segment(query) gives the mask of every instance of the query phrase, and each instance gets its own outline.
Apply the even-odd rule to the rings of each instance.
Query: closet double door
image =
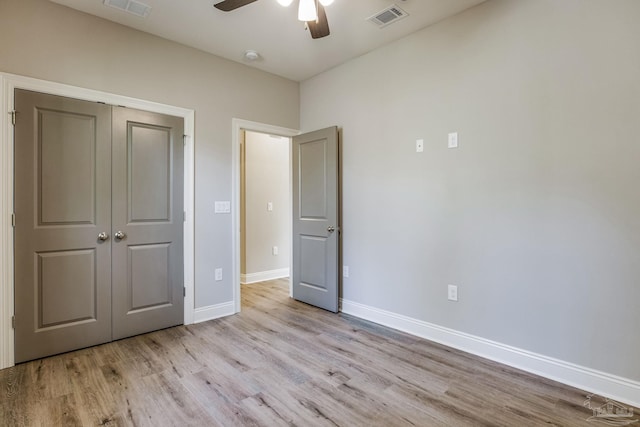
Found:
[[[15,359],[16,363],[103,343],[183,323],[183,119],[176,117],[22,90],[15,90],[16,122],[14,132],[15,174],[14,202],[15,316]]]

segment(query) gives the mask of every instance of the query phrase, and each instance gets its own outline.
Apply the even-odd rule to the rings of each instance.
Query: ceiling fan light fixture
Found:
[[[299,20],[305,22],[314,21],[318,20],[316,7],[315,0],[300,0],[299,6],[298,17]]]
[[[331,5],[334,1],[335,0],[319,0],[321,5],[323,6],[327,6]]]
[[[279,4],[285,7],[288,7],[294,1],[292,0],[277,0]]]

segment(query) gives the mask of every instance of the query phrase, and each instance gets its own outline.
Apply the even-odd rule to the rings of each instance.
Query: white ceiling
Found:
[[[57,3],[232,60],[297,81],[301,81],[464,10],[486,0],[337,0],[325,9],[332,35],[324,38],[313,40],[304,28],[304,23],[297,21],[297,0],[287,8],[280,6],[276,0],[261,0],[227,13],[219,11],[212,6],[221,0],[140,0],[153,8],[148,18],[141,18],[104,5],[102,0],[50,0]],[[407,12],[409,16],[384,28],[378,27],[365,19],[394,3]],[[250,49],[258,51],[262,58],[249,64],[244,58],[244,52]]]

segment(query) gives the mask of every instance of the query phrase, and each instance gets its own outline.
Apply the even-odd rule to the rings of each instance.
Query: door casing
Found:
[[[14,263],[12,218],[14,193],[13,186],[13,129],[10,112],[14,109],[14,89],[22,89],[94,102],[100,102],[181,117],[184,119],[185,144],[184,149],[184,207],[185,211],[184,234],[184,284],[185,288],[184,311],[184,324],[192,324],[194,317],[194,178],[194,110],[187,109],[103,92],[6,73],[0,73],[0,300],[0,369],[14,366],[14,332],[12,326],[12,317],[14,313],[14,298],[13,267]]]

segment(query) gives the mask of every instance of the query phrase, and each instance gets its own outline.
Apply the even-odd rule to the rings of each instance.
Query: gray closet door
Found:
[[[94,345],[183,323],[183,120],[179,118],[21,90],[16,90],[15,165],[15,361],[21,362]]]
[[[294,299],[334,312],[338,312],[339,260],[339,193],[338,132],[336,126],[321,130],[293,137],[293,262],[292,271]]]
[[[14,209],[16,217],[15,236],[15,361],[20,362],[110,341],[111,336],[111,256],[110,241],[99,239],[100,233],[110,234],[111,220],[111,106],[20,90],[15,90],[15,105],[17,119],[15,129],[15,194]]]
[[[114,107],[113,114],[113,265],[113,340],[183,323],[183,120],[179,118],[124,108]]]

